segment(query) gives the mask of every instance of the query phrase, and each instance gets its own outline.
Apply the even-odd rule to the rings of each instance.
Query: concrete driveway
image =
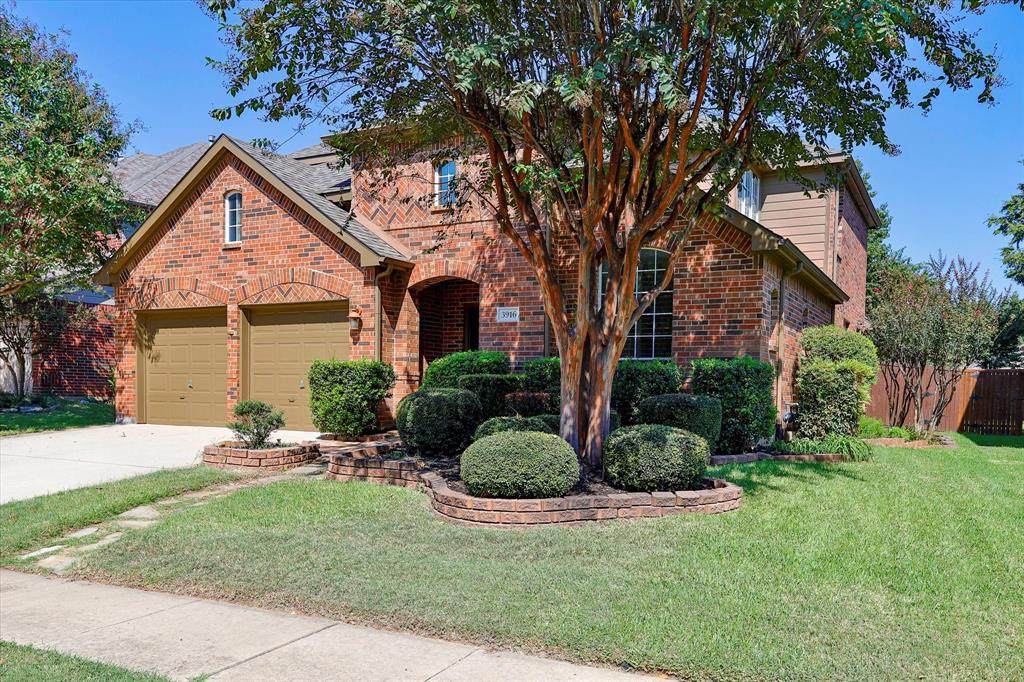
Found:
[[[203,446],[230,437],[230,430],[217,427],[191,427],[146,424],[142,425],[112,425],[6,437],[0,438],[0,503],[129,477],[161,469],[187,466],[197,463]],[[309,432],[279,431],[274,436],[286,441],[310,440],[318,435]]]

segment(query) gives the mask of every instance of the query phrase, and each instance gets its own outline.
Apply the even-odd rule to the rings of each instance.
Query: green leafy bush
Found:
[[[873,384],[879,370],[879,360],[874,343],[867,337],[859,333],[832,325],[804,328],[801,344],[808,360],[824,360],[836,363],[848,360],[858,361],[871,369],[868,385]]]
[[[754,448],[760,440],[771,437],[775,428],[776,410],[773,399],[774,369],[771,364],[746,356],[733,359],[699,359],[693,361],[692,391],[696,394],[718,397],[721,401],[722,415],[722,427],[716,447],[717,452],[727,454],[747,452]]]
[[[862,415],[859,420],[857,436],[863,439],[882,438],[901,438],[905,440],[910,440],[914,438],[915,434],[911,431],[902,427],[893,427],[885,426],[883,422],[879,419]]]
[[[556,357],[535,358],[523,364],[524,390],[532,392],[545,392],[551,394],[556,401],[560,402],[560,359]]]
[[[639,404],[639,418],[641,423],[666,425],[690,431],[705,438],[709,446],[713,450],[720,434],[722,421],[722,410],[721,401],[716,397],[712,396],[671,393],[647,398]]]
[[[460,458],[460,475],[470,494],[485,497],[512,498],[533,498],[556,497],[564,495],[579,481],[579,465],[576,455],[568,443],[556,435],[534,432],[507,431],[482,438],[468,447]]]
[[[553,430],[546,420],[536,416],[532,417],[510,416],[498,416],[486,420],[477,428],[474,434],[474,441],[504,431],[533,431],[547,433],[557,433],[557,425]]]
[[[506,414],[506,395],[518,391],[522,384],[522,376],[514,374],[468,374],[458,377],[458,387],[475,393],[480,401],[485,419]]]
[[[377,408],[382,401],[391,395],[396,379],[392,365],[369,360],[341,361],[337,360],[314,360],[308,373],[310,396],[310,405],[314,424],[321,432],[337,434],[343,437],[354,437],[367,432],[377,419]]]
[[[832,434],[821,440],[798,438],[788,442],[778,441],[773,445],[775,452],[782,454],[840,454],[845,456],[851,461],[865,461],[871,458],[873,452],[870,445],[855,437]]]
[[[676,392],[681,388],[683,376],[674,362],[658,360],[624,360],[619,363],[613,378],[611,396],[612,408],[619,412],[625,425],[635,423],[639,420],[639,404],[648,397]]]
[[[482,409],[479,400],[475,394],[467,390],[446,388],[425,388],[408,395],[399,404],[396,411],[396,425],[404,446],[413,454],[429,457],[457,456],[471,442],[473,434],[482,420]]]
[[[604,445],[604,464],[608,481],[613,485],[630,491],[673,491],[699,488],[709,460],[710,453],[707,441],[694,433],[669,426],[644,424],[620,428],[609,435]]]
[[[458,388],[458,377],[470,374],[508,374],[510,370],[510,364],[508,356],[504,353],[493,351],[466,351],[455,353],[438,358],[429,363],[422,382],[422,388]]]
[[[868,377],[872,375],[872,368],[857,360],[846,360],[835,362],[818,359],[803,363],[799,369],[797,383],[799,410],[795,421],[797,433],[803,438],[822,439],[831,434],[852,436],[857,433],[859,420],[869,396],[867,385]]]
[[[551,413],[556,407],[551,394],[546,392],[516,391],[505,395],[505,414],[526,417],[531,417]]]
[[[231,429],[236,439],[243,442],[246,448],[253,449],[261,449],[266,447],[271,433],[284,427],[285,421],[282,412],[266,402],[254,400],[244,400],[238,402],[232,410],[236,420],[227,424],[227,428]]]

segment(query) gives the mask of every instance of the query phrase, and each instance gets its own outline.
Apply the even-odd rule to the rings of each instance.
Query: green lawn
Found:
[[[159,471],[115,482],[66,491],[0,505],[0,565],[8,563],[28,549],[43,545],[58,538],[69,530],[106,520],[134,507],[168,497],[222,482],[236,479],[237,475],[223,470],[206,467],[191,467]]]
[[[135,672],[129,670],[47,650],[0,641],[0,680],[7,682],[65,682],[69,680],[80,682],[164,682],[168,679],[156,674]]]
[[[113,423],[115,417],[114,404],[89,401],[85,403],[61,399],[56,410],[34,413],[0,413],[0,436],[23,433],[56,430]]]
[[[983,439],[984,447],[958,436],[959,450],[878,449],[872,462],[840,465],[762,462],[719,470],[747,490],[741,511],[717,516],[682,516],[570,528],[512,532],[454,527],[431,516],[424,496],[412,490],[332,481],[290,481],[244,490],[181,513],[96,552],[76,572],[80,576],[411,629],[438,636],[556,653],[568,657],[670,672],[691,679],[1024,679],[1024,439]]]

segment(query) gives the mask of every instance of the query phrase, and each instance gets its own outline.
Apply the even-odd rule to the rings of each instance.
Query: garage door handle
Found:
[[[293,398],[289,398],[289,402],[292,403],[296,402],[295,401],[295,399]]]

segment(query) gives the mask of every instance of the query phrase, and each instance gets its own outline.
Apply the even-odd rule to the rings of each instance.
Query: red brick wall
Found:
[[[35,392],[64,396],[84,396],[105,399],[111,396],[109,380],[110,372],[116,364],[117,349],[115,341],[116,323],[116,309],[110,306],[95,306],[96,315],[94,319],[75,325],[64,331],[56,341],[39,348],[32,358],[32,384]]]
[[[857,331],[863,330],[866,317],[865,309],[867,254],[867,225],[848,190],[844,188],[839,194],[838,256],[835,280],[850,297],[849,301],[837,307],[835,319],[838,326],[846,326]]]

